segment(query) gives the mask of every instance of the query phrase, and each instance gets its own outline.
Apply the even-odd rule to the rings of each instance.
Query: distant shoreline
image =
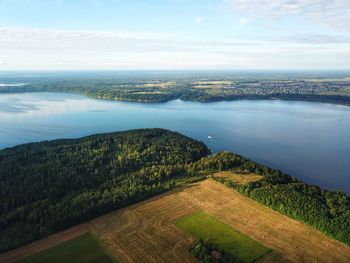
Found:
[[[10,94],[33,93],[62,93],[78,95],[84,96],[88,98],[99,100],[110,101],[116,101],[127,102],[140,103],[151,104],[153,103],[157,104],[161,104],[177,100],[192,102],[205,103],[221,102],[240,101],[246,100],[249,101],[255,100],[276,101],[284,101],[307,102],[312,102],[329,104],[350,107],[350,96],[330,95],[304,94],[306,96],[299,95],[290,97],[282,96],[281,97],[277,96],[270,97],[266,96],[241,96],[229,97],[213,98],[209,100],[198,100],[184,99],[180,97],[163,100],[150,100],[140,99],[124,98],[120,97],[112,98],[100,96],[97,96],[93,94],[76,92],[60,91],[24,91],[2,92],[0,88],[0,96],[3,94]]]

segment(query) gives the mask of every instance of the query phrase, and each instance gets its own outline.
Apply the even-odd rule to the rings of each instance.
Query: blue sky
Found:
[[[203,0],[125,0],[0,0],[0,69],[182,69],[346,69],[350,69],[350,0],[345,0]]]

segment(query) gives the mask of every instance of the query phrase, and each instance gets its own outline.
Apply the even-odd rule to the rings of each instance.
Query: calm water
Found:
[[[350,193],[349,173],[350,157],[350,107],[318,103],[275,101],[242,101],[207,103],[200,103],[177,101],[161,104],[147,104],[94,100],[82,96],[67,94],[45,93],[30,93],[22,94],[0,95],[0,149],[22,143],[60,138],[78,137],[99,132],[106,132],[146,127],[160,127],[178,131],[204,142],[214,151],[229,150],[276,168],[280,169],[309,183],[315,184],[330,189],[340,189]]]

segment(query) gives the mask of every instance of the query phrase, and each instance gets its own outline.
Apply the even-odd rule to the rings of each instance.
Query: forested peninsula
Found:
[[[159,193],[203,179],[215,171],[240,169],[265,176],[260,181],[236,188],[239,192],[291,217],[306,223],[349,245],[350,241],[350,198],[341,192],[332,192],[309,185],[281,172],[256,163],[233,153],[225,152],[211,154],[207,146],[200,142],[175,132],[162,129],[143,129],[94,135],[78,139],[67,139],[26,144],[6,149],[0,151],[0,253],[38,239],[73,225],[148,198]]]

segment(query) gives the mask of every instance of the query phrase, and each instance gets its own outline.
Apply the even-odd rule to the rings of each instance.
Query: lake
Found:
[[[177,131],[204,142],[214,151],[228,150],[234,152],[290,174],[308,183],[315,184],[328,189],[340,189],[350,194],[349,172],[350,158],[350,107],[322,103],[304,102],[253,100],[207,103],[186,102],[178,100],[166,103],[150,104],[97,100],[78,95],[59,93],[26,93],[22,94],[0,94],[0,149],[24,143],[61,138],[72,138],[97,133],[140,128],[160,127]]]

